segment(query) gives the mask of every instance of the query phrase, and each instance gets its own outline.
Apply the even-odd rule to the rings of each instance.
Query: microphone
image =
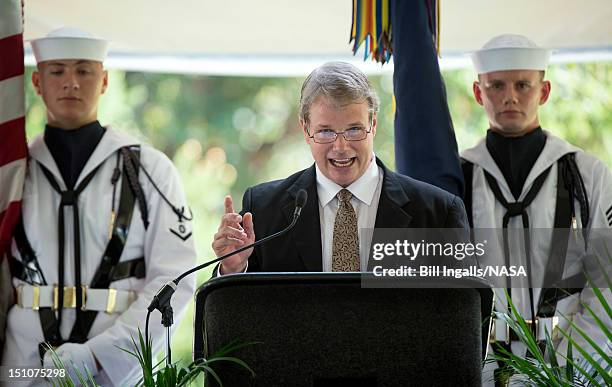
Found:
[[[302,208],[304,207],[307,201],[307,191],[301,188],[297,193],[295,200],[295,208],[292,221],[286,228],[274,234],[268,236],[248,245],[210,261],[206,262],[191,269],[183,273],[173,280],[164,285],[157,293],[148,307],[148,311],[151,312],[156,309],[163,313],[162,309],[166,308],[169,304],[172,296],[176,290],[178,284],[183,278],[192,273],[198,271],[229,257],[283,235],[294,227],[301,213]]]
[[[300,216],[302,208],[304,207],[307,201],[307,194],[306,190],[302,189],[300,189],[297,194],[296,196],[295,203],[295,208],[293,216],[296,218]]]

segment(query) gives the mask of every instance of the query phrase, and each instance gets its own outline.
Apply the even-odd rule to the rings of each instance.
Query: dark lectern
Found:
[[[493,304],[493,292],[486,284],[476,279],[455,280],[452,288],[440,288],[440,284],[432,284],[431,288],[362,288],[362,276],[358,273],[256,273],[233,275],[213,279],[200,287],[196,294],[194,359],[202,358],[233,341],[261,343],[241,349],[233,354],[245,361],[257,374],[253,379],[248,372],[233,364],[214,363],[224,386],[306,386],[310,387],[345,386],[481,386],[481,363],[487,347],[490,315]],[[207,378],[206,386],[217,385],[212,378]]]

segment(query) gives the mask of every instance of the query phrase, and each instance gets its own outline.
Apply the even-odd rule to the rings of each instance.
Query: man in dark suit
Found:
[[[366,76],[354,66],[344,62],[330,62],[316,69],[307,77],[302,87],[300,103],[300,125],[315,161],[314,165],[285,179],[266,183],[250,188],[244,194],[241,214],[234,212],[231,197],[225,198],[225,211],[212,245],[217,257],[255,241],[255,229],[260,236],[267,236],[284,228],[291,222],[297,193],[301,189],[306,189],[308,200],[296,225],[289,234],[226,259],[219,267],[218,274],[253,271],[365,271],[368,266],[369,246],[359,246],[359,230],[377,228],[468,228],[466,214],[461,198],[433,186],[390,171],[373,154],[373,143],[377,126],[378,99]]]

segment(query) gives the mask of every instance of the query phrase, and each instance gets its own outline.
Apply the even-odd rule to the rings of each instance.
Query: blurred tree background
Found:
[[[210,245],[223,209],[223,197],[231,193],[235,201],[235,209],[240,209],[240,199],[246,187],[265,181],[282,178],[311,164],[312,160],[298,125],[297,108],[302,78],[259,78],[195,76],[109,71],[109,88],[102,99],[99,114],[100,122],[131,133],[166,153],[174,162],[182,178],[194,218],[194,226],[200,262],[214,257]],[[612,63],[551,65],[546,76],[552,83],[552,98],[540,109],[540,120],[543,127],[602,159],[608,166],[612,167],[612,93],[609,87],[612,74]],[[489,125],[484,112],[472,97],[472,86],[475,76],[471,69],[444,71],[450,107],[460,150],[473,146],[485,133]],[[379,115],[375,152],[389,167],[394,168],[392,75],[381,75],[369,77],[381,97],[381,111]],[[182,319],[175,322],[179,329],[173,340],[174,360],[191,358],[193,307]],[[46,120],[44,106],[29,84],[27,89],[27,132],[30,139],[42,131]],[[199,274],[198,285],[212,276],[210,270]],[[34,69],[27,68],[26,80]]]

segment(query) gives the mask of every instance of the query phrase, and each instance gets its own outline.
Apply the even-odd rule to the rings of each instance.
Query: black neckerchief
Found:
[[[44,139],[47,146],[57,165],[63,179],[68,189],[73,189],[83,168],[103,136],[106,131],[97,120],[93,122],[74,130],[66,130],[46,125],[44,135]]]
[[[486,138],[486,145],[489,152],[497,165],[500,169],[515,199],[518,200],[523,188],[526,179],[534,164],[544,147],[546,141],[546,137],[540,126],[521,137],[505,137],[500,134],[489,129]]]

